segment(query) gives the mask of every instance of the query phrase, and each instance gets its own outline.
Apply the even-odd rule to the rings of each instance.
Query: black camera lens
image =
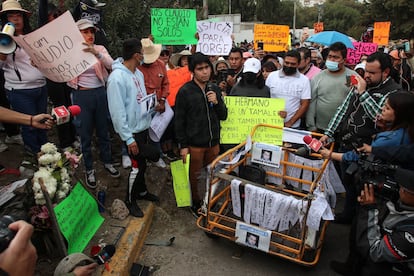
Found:
[[[13,217],[7,215],[0,218],[0,253],[4,251],[9,245],[11,241],[14,237],[15,236],[15,232],[9,229],[8,226],[15,221]]]

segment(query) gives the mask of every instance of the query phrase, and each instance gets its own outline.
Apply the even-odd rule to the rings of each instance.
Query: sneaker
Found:
[[[116,178],[120,177],[120,172],[116,169],[115,168],[112,164],[105,164],[104,166],[105,170],[109,172],[111,176],[111,177]]]
[[[138,195],[137,198],[139,200],[145,200],[155,202],[159,202],[159,200],[158,196],[154,195],[147,191],[145,194],[146,195]]]
[[[127,201],[126,204],[127,208],[128,208],[131,215],[135,217],[143,217],[144,215],[143,211],[140,208],[135,201],[131,202]]]
[[[7,150],[8,148],[8,147],[5,143],[1,142],[0,143],[0,152],[3,152]]]
[[[23,145],[24,143],[21,135],[19,133],[18,135],[10,136],[6,136],[5,141],[6,144],[12,144]]]
[[[139,169],[137,168],[132,168],[132,169],[129,175],[129,187],[133,187],[132,186],[136,178],[139,171]]]
[[[95,175],[95,170],[88,170],[86,173],[86,183],[89,188],[94,189],[97,187]]]
[[[129,156],[127,155],[122,155],[122,165],[124,169],[130,168],[132,164],[131,165],[131,160]]]
[[[164,161],[160,158],[159,159],[157,162],[153,162],[154,165],[160,168],[166,168],[166,165]]]

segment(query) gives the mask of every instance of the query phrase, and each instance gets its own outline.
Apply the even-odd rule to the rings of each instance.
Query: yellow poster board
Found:
[[[254,24],[254,40],[256,50],[258,42],[263,42],[263,50],[272,52],[287,51],[289,42],[289,26],[285,25],[260,24]]]
[[[189,173],[190,155],[187,155],[186,161],[185,165],[181,159],[170,163],[170,166],[173,179],[173,186],[174,192],[176,199],[177,207],[184,207],[191,206],[192,204],[191,188],[189,180]]]
[[[389,21],[385,22],[376,22],[374,23],[373,42],[379,45],[388,45],[389,38],[390,26],[391,22]]]
[[[246,140],[247,136],[251,133],[252,128],[256,125],[262,123],[283,127],[284,121],[277,113],[285,109],[285,99],[248,97],[227,96],[223,98],[228,109],[228,116],[226,120],[221,122],[221,144],[238,144]],[[259,128],[255,134],[253,140],[260,142],[276,145],[282,145],[282,129],[264,128]]]

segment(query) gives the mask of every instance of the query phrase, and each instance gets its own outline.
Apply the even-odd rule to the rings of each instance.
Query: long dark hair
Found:
[[[394,114],[395,118],[393,123],[391,127],[393,130],[401,128],[406,128],[412,143],[414,140],[414,94],[411,92],[401,91],[397,91],[399,92],[392,93],[388,95],[388,103],[393,110],[394,110]]]

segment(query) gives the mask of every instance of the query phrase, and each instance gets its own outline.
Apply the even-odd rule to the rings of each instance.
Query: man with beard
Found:
[[[358,81],[354,88],[350,90],[347,96],[343,102],[338,108],[335,114],[330,121],[328,126],[320,140],[326,146],[328,139],[334,136],[339,137],[339,152],[345,152],[353,149],[352,142],[371,144],[372,136],[379,131],[375,127],[375,122],[376,116],[380,113],[388,94],[399,90],[400,86],[391,79],[390,72],[392,65],[390,57],[386,54],[377,52],[370,55],[367,59],[365,75],[363,79],[358,75],[354,75]],[[357,194],[353,175],[345,173],[350,164],[341,163],[342,182],[344,183],[346,191],[346,199],[343,213],[336,216],[335,222],[349,224],[355,214]]]
[[[311,92],[309,79],[297,71],[297,69],[301,60],[300,53],[294,50],[293,51],[287,51],[283,64],[282,70],[275,71],[269,74],[268,78],[266,80],[266,84],[270,89],[272,99],[273,98],[281,98],[285,99],[285,111],[286,113],[284,127],[299,128],[302,118],[308,109],[311,96]]]

